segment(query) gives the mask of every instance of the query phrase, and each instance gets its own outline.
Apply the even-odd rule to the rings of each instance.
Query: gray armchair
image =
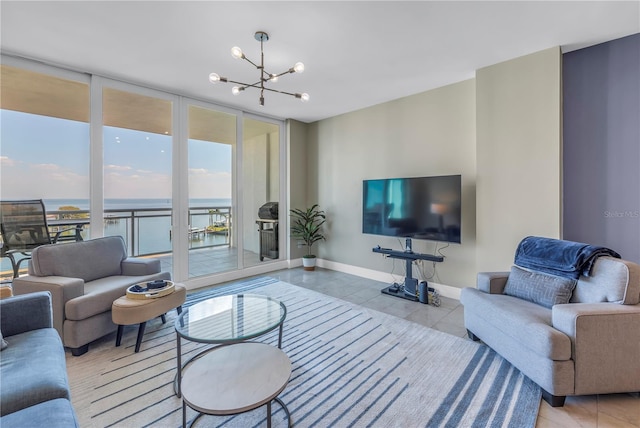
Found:
[[[117,331],[117,325],[112,322],[111,308],[114,301],[125,294],[128,287],[137,283],[159,279],[170,280],[170,272],[161,272],[159,259],[128,258],[124,240],[119,236],[114,236],[65,244],[40,246],[32,251],[32,258],[29,264],[29,275],[14,279],[13,288],[16,295],[40,291],[49,291],[53,298],[53,325],[62,338],[64,346],[71,348],[72,354],[78,356],[87,352],[89,343],[105,335]]]
[[[640,392],[640,266],[632,262],[610,257],[601,257],[595,262],[590,277],[580,276],[567,297],[567,303],[544,305],[526,298],[505,294],[507,283],[520,273],[515,265],[510,272],[479,273],[476,289],[466,288],[461,291],[461,302],[464,306],[464,323],[472,340],[480,339],[543,388],[543,398],[553,406],[562,406],[566,396],[632,392]],[[543,286],[535,272],[528,271],[524,274],[530,278],[524,285],[530,289]],[[548,292],[542,299],[554,298]]]

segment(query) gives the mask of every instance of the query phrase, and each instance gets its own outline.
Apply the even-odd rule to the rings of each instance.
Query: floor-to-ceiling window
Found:
[[[97,76],[72,72],[17,59],[18,65],[2,61],[2,143],[0,153],[2,165],[1,199],[44,199],[51,219],[62,209],[64,216],[85,219],[84,239],[115,235],[123,236],[131,256],[151,256],[160,258],[164,269],[172,272],[175,280],[183,281],[198,278],[197,284],[204,284],[207,277],[257,267],[268,270],[270,264],[283,258],[282,231],[277,224],[267,224],[262,232],[258,223],[258,209],[267,202],[283,203],[283,122],[247,114],[243,112]]]
[[[43,199],[50,221],[73,217],[88,217],[90,184],[89,171],[90,134],[89,121],[89,80],[87,76],[38,65],[29,66],[19,61],[4,61],[1,67],[0,128],[0,197],[5,200]],[[10,262],[3,258],[1,268],[3,278],[11,277]],[[84,226],[83,236],[89,236],[88,226]]]
[[[172,250],[171,226],[172,222],[172,101],[162,98],[105,86],[102,91],[103,159],[104,236],[117,235],[123,236],[128,245],[130,255],[143,255],[170,254]]]
[[[244,266],[252,266],[270,260],[276,260],[280,258],[280,226],[279,215],[274,217],[275,206],[280,200],[280,129],[279,124],[254,118],[244,118],[243,123],[243,146],[242,150],[243,182],[242,206],[244,207],[243,228]],[[264,206],[263,215],[259,217],[259,209]],[[266,206],[273,208],[268,210]]]
[[[238,269],[237,234],[234,226],[235,213],[232,209],[233,203],[233,183],[236,143],[236,115],[208,107],[190,104],[188,108],[188,160],[189,228],[188,232],[189,248],[189,277],[196,277]]]

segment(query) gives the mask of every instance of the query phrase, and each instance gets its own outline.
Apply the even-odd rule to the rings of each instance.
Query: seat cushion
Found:
[[[79,427],[76,415],[70,401],[67,399],[61,398],[43,402],[4,416],[0,417],[0,426],[9,427],[35,427],[58,428],[70,428]]]
[[[497,337],[516,342],[523,348],[535,353],[542,357],[557,361],[569,360],[571,356],[571,342],[568,336],[552,327],[551,321],[552,315],[551,310],[540,305],[508,295],[488,294],[473,288],[464,288],[461,293],[461,302],[464,306],[464,312],[473,311],[474,315],[483,319],[489,324],[495,326]]]
[[[0,361],[0,414],[5,415],[52,399],[61,398],[69,399],[69,388],[66,370],[65,354],[60,337],[56,330],[52,328],[44,328],[6,337],[10,344],[2,353]]]
[[[117,299],[126,294],[126,289],[130,286],[141,282],[145,282],[157,279],[170,280],[170,273],[166,272],[162,272],[157,274],[142,276],[113,276],[97,279],[85,284],[84,295],[77,297],[66,302],[65,307],[65,318],[71,320],[83,320],[95,315],[110,311],[113,303]]]

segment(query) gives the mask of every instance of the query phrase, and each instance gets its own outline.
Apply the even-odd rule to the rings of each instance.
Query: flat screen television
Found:
[[[456,243],[461,243],[461,175],[382,179],[363,180],[363,233],[369,234],[420,239]]]

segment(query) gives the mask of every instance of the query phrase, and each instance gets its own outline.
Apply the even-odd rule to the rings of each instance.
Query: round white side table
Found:
[[[192,425],[203,415],[216,415],[221,416],[243,413],[267,405],[267,426],[271,428],[271,402],[276,401],[281,405],[287,416],[289,428],[292,426],[290,413],[285,404],[277,397],[286,387],[291,375],[291,362],[285,353],[279,348],[264,343],[244,342],[213,349],[187,367],[182,375],[181,386],[183,405],[183,427],[187,427],[186,414],[186,406],[200,412],[188,425]]]

